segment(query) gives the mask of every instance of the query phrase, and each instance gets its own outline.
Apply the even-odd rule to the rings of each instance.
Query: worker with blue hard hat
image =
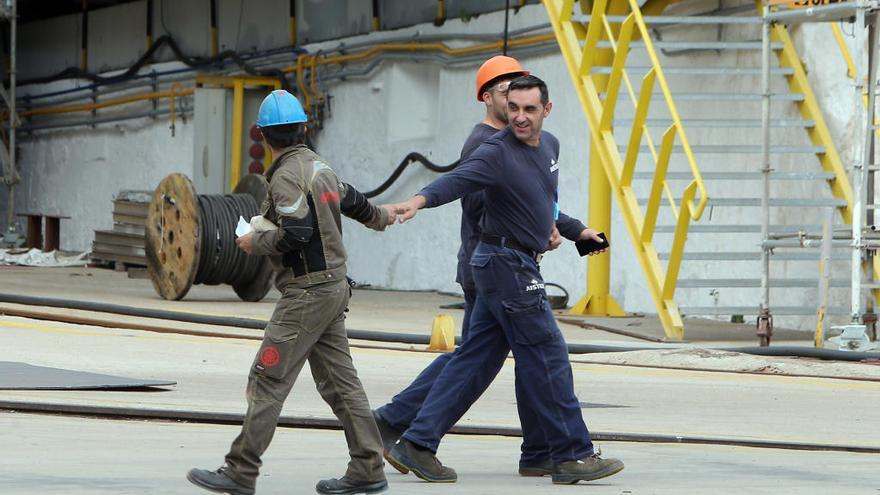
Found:
[[[376,230],[383,230],[395,221],[396,215],[392,206],[372,206],[364,195],[340,180],[322,158],[304,144],[307,116],[297,98],[286,91],[278,90],[269,94],[262,102],[257,123],[272,152],[273,162],[266,175],[269,185],[268,195],[261,208],[261,215],[278,227],[249,233],[236,240],[239,247],[250,255],[269,256],[276,271],[276,286],[282,295],[266,328],[262,344],[250,369],[246,394],[248,405],[241,432],[234,441],[222,467],[214,471],[192,469],[187,478],[201,488],[236,495],[254,494],[262,456],[271,441],[284,402],[307,360],[319,393],[337,416],[344,430],[351,458],[344,477],[320,481],[315,488],[320,494],[378,493],[386,489],[382,442],[365,393],[351,359],[344,320],[351,292],[346,277],[346,255],[342,240],[340,213]]]

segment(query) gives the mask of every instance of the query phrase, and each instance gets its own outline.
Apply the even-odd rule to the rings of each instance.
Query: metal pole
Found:
[[[877,14],[872,12],[868,25],[869,32],[868,37],[868,95],[866,111],[867,122],[866,133],[866,163],[865,172],[866,188],[865,193],[866,215],[865,229],[862,231],[866,233],[868,228],[873,227],[875,219],[873,206],[874,202],[874,178],[875,146],[876,138],[874,130],[875,118],[875,104],[876,100],[875,91],[877,82],[876,76],[878,37]],[[873,256],[867,251],[863,251],[863,271],[866,281],[870,284],[874,282]],[[872,315],[862,319],[874,320],[874,295],[875,291],[871,290],[866,295],[864,301],[865,307],[863,313]]]
[[[757,334],[762,346],[769,345],[770,338],[772,333],[769,305],[769,280],[770,274],[769,259],[770,249],[766,244],[769,239],[770,208],[769,210],[770,184],[769,176],[770,172],[770,94],[771,90],[770,81],[771,46],[771,23],[766,17],[769,11],[769,3],[765,0],[763,13],[765,17],[762,26],[762,141],[761,145],[762,153],[762,195],[761,202],[762,210],[761,225],[762,241],[761,262],[762,266],[761,287],[761,304],[757,324]]]
[[[825,336],[827,333],[828,326],[826,316],[828,306],[830,287],[830,270],[832,243],[832,231],[831,226],[833,222],[834,208],[827,208],[823,225],[823,234],[821,250],[820,265],[819,292],[820,304],[817,314],[818,320],[814,340],[814,347],[823,349]]]
[[[868,94],[868,109],[863,109],[863,94],[870,69],[866,65],[870,57],[866,56],[867,45],[865,9],[861,8],[856,11],[856,21],[854,27],[857,55],[855,86],[855,115],[862,119],[862,124],[855,126],[854,146],[853,195],[852,243],[851,250],[851,322],[858,323],[861,319],[862,238],[864,225],[864,206],[866,179],[865,175],[866,165],[870,162],[868,140],[865,131],[871,128],[873,123],[870,110],[873,100],[873,94]]]
[[[14,216],[15,205],[14,184],[16,180],[16,120],[17,116],[16,109],[16,66],[17,32],[16,6],[17,0],[11,0],[10,33],[10,53],[9,76],[10,83],[9,96],[9,157],[10,161],[9,166],[9,171],[10,175],[7,179],[8,191],[8,207],[7,230],[11,233],[15,231]]]
[[[510,1],[506,0],[505,5],[505,18],[504,27],[503,50],[503,55],[507,56],[508,52],[509,30],[509,21]]]

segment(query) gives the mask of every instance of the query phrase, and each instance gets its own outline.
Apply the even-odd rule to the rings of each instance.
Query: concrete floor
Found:
[[[835,444],[880,448],[880,381],[694,371],[573,362],[575,384],[588,426],[595,432],[635,433]],[[387,469],[393,493],[557,493],[587,490],[591,493],[835,493],[880,493],[880,455],[710,446],[605,442],[602,446],[606,455],[623,458],[628,468],[618,476],[580,487],[552,486],[548,480],[523,479],[515,475],[518,441],[513,438],[448,435],[438,456],[459,471],[461,481],[454,485],[430,485]],[[258,345],[255,341],[120,329],[0,316],[0,360],[135,377],[177,380],[178,385],[158,392],[34,391],[0,391],[0,401],[66,405],[85,404],[116,408],[243,413],[246,372]],[[233,426],[130,421],[0,412],[0,494],[73,493],[200,493],[183,478],[188,467],[217,467],[238,429]],[[166,302],[154,297],[149,281],[125,279],[124,274],[92,269],[43,270],[0,268],[0,291],[170,309],[266,318],[273,302],[241,303],[226,287],[198,287],[182,302]],[[282,429],[266,457],[259,493],[311,493],[317,479],[341,475],[346,456],[342,432]],[[427,333],[432,316],[441,311],[460,319],[460,311],[437,310],[437,305],[457,299],[433,294],[360,291],[353,301],[349,328]],[[418,349],[353,342],[352,354],[373,406],[381,405],[402,388],[436,355]],[[461,424],[518,427],[513,389],[513,361],[508,361],[493,385],[463,419]],[[306,369],[285,406],[283,414],[321,418],[333,417],[319,397]],[[631,344],[642,340],[571,326],[564,330],[569,341]],[[201,325],[179,325],[188,329],[217,329]],[[259,334],[254,331],[226,330],[232,334]],[[121,323],[135,320],[112,316]]]
[[[877,455],[774,450],[715,446],[605,443],[602,449],[625,460],[627,468],[616,476],[588,484],[554,486],[549,479],[522,478],[516,475],[517,440],[512,438],[449,435],[441,460],[458,470],[460,480],[454,484],[429,484],[385,466],[392,494],[574,494],[604,495],[635,494],[794,494],[876,494],[880,488],[877,475]],[[204,493],[184,479],[189,467],[216,468],[238,428],[233,426],[158,422],[137,422],[0,413],[0,493],[56,495],[191,494]],[[312,493],[318,479],[341,476],[345,466],[346,448],[341,431],[279,429],[265,458],[257,493],[272,494]]]

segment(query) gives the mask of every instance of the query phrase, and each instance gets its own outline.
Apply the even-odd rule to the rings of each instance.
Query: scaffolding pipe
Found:
[[[8,191],[7,224],[7,230],[10,234],[15,232],[14,214],[15,200],[16,166],[16,121],[17,117],[16,110],[16,65],[17,35],[16,0],[9,0],[11,14],[9,18],[10,24],[10,50],[9,73],[10,86],[9,91],[9,136],[8,140],[9,146],[9,155],[8,176],[6,180]]]
[[[814,347],[819,348],[824,348],[824,340],[828,330],[827,314],[830,294],[831,278],[831,273],[830,269],[832,252],[832,229],[834,209],[829,207],[825,212],[825,217],[823,223],[823,235],[821,248],[820,265],[820,276],[819,280],[818,293],[820,300],[820,304],[817,314],[817,325],[814,340]]]
[[[857,71],[855,80],[854,103],[854,110],[856,115],[863,120],[863,125],[857,125],[855,129],[856,135],[854,141],[855,145],[853,173],[853,205],[851,259],[851,311],[850,318],[853,323],[859,323],[861,318],[862,238],[865,212],[864,203],[866,190],[865,185],[865,170],[870,161],[868,156],[869,148],[867,141],[871,133],[866,132],[866,126],[873,124],[869,118],[873,95],[869,94],[868,109],[863,109],[863,97],[866,82],[872,87],[869,80],[870,67],[866,67],[866,61],[869,65],[871,57],[866,53],[872,49],[867,46],[866,31],[866,14],[865,9],[861,8],[855,11],[854,35],[856,39],[855,44],[857,51]]]
[[[761,202],[762,211],[761,224],[762,239],[764,244],[761,255],[762,270],[761,285],[761,311],[762,315],[769,310],[769,248],[767,244],[769,237],[770,211],[769,207],[770,185],[770,155],[769,151],[770,145],[770,110],[771,100],[770,72],[771,50],[771,22],[765,17],[769,11],[769,6],[765,0],[764,10],[765,18],[762,24],[762,142],[761,146],[762,154],[762,180],[763,192]]]
[[[864,14],[864,6],[871,5],[875,2],[866,2],[855,1],[851,2],[845,2],[835,3],[813,7],[783,10],[772,12],[765,6],[764,20],[773,23],[791,23],[840,19],[850,17],[855,14],[857,18],[860,11]]]

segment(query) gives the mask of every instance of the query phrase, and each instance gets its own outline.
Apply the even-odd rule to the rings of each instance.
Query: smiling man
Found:
[[[548,304],[537,262],[550,239],[558,209],[556,203],[559,169],[559,141],[541,128],[552,107],[545,82],[529,74],[515,79],[508,87],[507,103],[509,127],[490,138],[456,169],[431,183],[408,201],[396,206],[401,223],[415,216],[419,208],[440,206],[475,191],[484,190],[486,207],[480,224],[480,240],[470,261],[478,294],[470,323],[470,334],[441,372],[417,416],[386,458],[400,470],[409,470],[426,481],[455,482],[457,473],[441,464],[435,455],[441,438],[457,418],[454,412],[473,403],[471,390],[484,390],[489,385],[479,369],[499,365],[511,350],[516,361],[517,398],[534,411],[536,424],[544,433],[553,463],[552,479],[555,484],[569,484],[611,476],[624,468],[622,461],[602,458],[594,449],[573,388],[573,378],[566,345]],[[572,239],[599,239],[597,233],[586,227]]]

